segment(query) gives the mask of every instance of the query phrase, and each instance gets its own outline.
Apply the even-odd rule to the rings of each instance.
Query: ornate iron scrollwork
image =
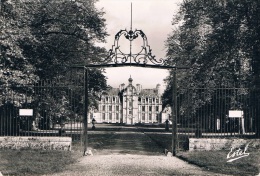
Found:
[[[163,65],[163,59],[156,60],[154,55],[152,55],[152,49],[151,51],[149,44],[148,46],[148,41],[146,36],[142,30],[134,30],[136,31],[131,30],[129,31],[125,30],[121,30],[115,35],[115,39],[114,44],[110,50],[109,49],[109,54],[107,58],[107,61],[111,63],[112,62],[116,64],[123,64],[127,63],[140,64],[147,64],[152,63],[155,65]],[[128,40],[130,41],[130,51],[129,53],[125,53],[120,50],[119,40],[122,35]],[[136,53],[132,53],[132,41],[139,37],[140,36],[142,37],[143,43],[141,47],[140,46],[140,51]]]

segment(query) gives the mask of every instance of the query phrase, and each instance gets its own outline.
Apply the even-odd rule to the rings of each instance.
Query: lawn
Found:
[[[58,151],[36,150],[15,150],[8,149],[4,150],[0,150],[0,171],[1,171],[3,175],[32,175],[51,174],[65,170],[67,165],[75,163],[80,155],[80,153],[76,151],[69,152],[67,151]]]
[[[260,170],[260,153],[259,149],[248,148],[247,153],[250,153],[249,156],[242,158],[232,162],[227,162],[227,154],[230,152],[226,150],[216,151],[202,151],[190,152],[186,149],[188,149],[187,137],[183,136],[184,135],[179,135],[179,141],[180,139],[179,147],[179,151],[176,156],[188,162],[204,168],[205,170],[209,170],[213,172],[222,174],[241,175],[255,175],[259,174]],[[149,133],[148,136],[159,145],[171,151],[171,144],[172,136],[168,134],[159,134]]]
[[[77,141],[72,143],[72,151],[61,151],[39,150],[23,150],[1,149],[0,152],[0,170],[3,175],[37,175],[52,174],[66,170],[67,166],[71,164],[75,163],[82,157],[83,151],[82,141]],[[110,132],[109,134],[89,134],[89,147],[97,149],[103,149],[104,146],[109,145],[111,136]]]
[[[226,151],[222,150],[220,151],[210,151],[188,152],[182,152],[178,153],[178,157],[183,159],[189,162],[190,163],[200,166],[207,170],[217,173],[223,174],[240,175],[255,175],[259,174],[260,154],[258,150],[249,150],[250,155],[246,157],[241,158],[232,162],[227,162],[227,155],[229,151]]]

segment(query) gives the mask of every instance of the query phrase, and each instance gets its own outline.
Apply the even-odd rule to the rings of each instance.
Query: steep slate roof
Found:
[[[157,97],[155,96],[160,96],[160,94],[158,94],[158,90],[156,88],[148,89],[141,89],[141,92],[139,93],[137,93],[137,89],[136,88],[132,83],[133,79],[132,80],[131,75],[129,79],[128,78],[129,83],[122,91],[121,93],[125,91],[130,87],[132,87],[134,91],[134,94],[136,94],[141,97],[144,96],[153,96]],[[102,93],[102,95],[117,96],[119,95],[120,91],[120,89],[118,88],[111,88],[107,91]],[[123,85],[124,88],[125,84],[124,84],[120,84]],[[139,85],[141,84],[136,84]]]
[[[107,91],[107,94],[111,96],[113,95],[116,96],[118,95],[120,91],[119,88],[111,88],[111,89]]]
[[[158,94],[157,89],[142,89],[140,93],[140,96],[158,96]]]
[[[142,89],[139,95],[140,96],[159,96],[158,91],[157,93],[157,89]],[[107,91],[103,93],[103,95],[116,96],[118,96],[120,91],[120,89],[118,88],[112,88]]]

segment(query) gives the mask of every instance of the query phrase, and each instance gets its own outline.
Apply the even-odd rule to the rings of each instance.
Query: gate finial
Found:
[[[131,4],[131,19],[130,30],[132,30],[132,1]]]

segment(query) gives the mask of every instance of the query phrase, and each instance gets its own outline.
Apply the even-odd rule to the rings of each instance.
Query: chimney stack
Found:
[[[158,84],[156,86],[157,94],[161,94],[160,90],[161,86],[162,85]]]
[[[142,90],[142,86],[140,84],[136,84],[137,93],[140,93]]]
[[[124,83],[119,86],[120,92],[125,89],[125,84]]]

